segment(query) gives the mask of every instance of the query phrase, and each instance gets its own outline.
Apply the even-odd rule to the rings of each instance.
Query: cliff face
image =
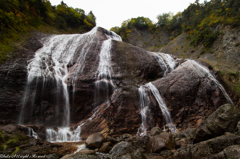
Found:
[[[132,28],[130,33],[129,34],[128,38],[128,42],[133,45],[136,46],[143,48],[150,51],[158,51],[160,47],[164,46],[165,45],[170,41],[170,37],[173,35],[164,29],[160,29],[154,32],[151,32],[147,29],[142,29]]]

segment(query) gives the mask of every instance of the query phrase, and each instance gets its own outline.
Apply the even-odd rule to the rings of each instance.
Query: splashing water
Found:
[[[79,126],[73,131],[71,131],[69,127],[59,128],[58,127],[58,131],[53,130],[55,129],[50,128],[46,129],[46,137],[47,141],[54,143],[55,142],[77,142],[81,141],[80,135],[81,133],[81,126]]]
[[[146,84],[146,88],[147,87],[150,89],[158,103],[159,106],[162,112],[162,113],[167,125],[168,125],[169,129],[171,132],[172,133],[176,133],[177,131],[176,126],[173,124],[172,119],[165,102],[164,101],[161,96],[159,92],[155,86],[150,82],[151,83]]]

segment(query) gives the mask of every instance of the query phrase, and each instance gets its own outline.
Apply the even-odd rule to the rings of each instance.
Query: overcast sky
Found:
[[[112,27],[117,26],[121,26],[121,23],[125,20],[142,16],[150,18],[153,22],[157,22],[156,16],[163,13],[173,12],[175,14],[180,11],[182,11],[188,7],[190,3],[194,3],[196,0],[63,0],[69,7],[78,8],[85,10],[85,15],[92,11],[96,17],[97,26],[100,26],[106,29],[110,29]],[[60,4],[61,0],[50,0],[52,5],[56,5]],[[200,0],[200,3],[203,3],[204,0]]]

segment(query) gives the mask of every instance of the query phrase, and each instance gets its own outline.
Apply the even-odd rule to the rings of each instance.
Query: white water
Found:
[[[28,130],[28,136],[33,137],[36,139],[38,139],[38,134],[36,132],[35,133],[33,129],[29,127]]]
[[[164,76],[163,74],[164,77],[169,73],[174,70],[174,69],[176,65],[175,60],[168,54],[153,52],[148,52],[155,57],[159,64],[159,66],[160,66],[162,70],[166,70],[164,72]]]
[[[58,127],[58,131],[53,130],[55,129],[50,128],[46,129],[46,137],[47,141],[54,143],[57,142],[77,142],[81,141],[80,135],[81,133],[81,126],[79,126],[73,131],[71,131],[69,127],[59,128]]]
[[[144,86],[141,86],[138,90],[139,95],[140,99],[140,111],[141,115],[142,123],[139,128],[137,134],[137,136],[145,136],[147,133],[147,122],[146,118],[147,116],[147,112],[150,111],[148,105],[149,107],[150,101],[146,92]]]
[[[188,67],[190,63],[191,67],[190,68],[195,72],[197,73],[199,77],[204,78],[208,78],[213,81],[216,85],[222,92],[224,96],[228,102],[229,103],[233,105],[234,105],[233,101],[231,99],[224,88],[214,76],[210,73],[209,69],[204,66],[200,65],[200,64],[193,60],[188,60],[182,64],[182,67]]]
[[[176,133],[177,131],[176,126],[173,124],[172,119],[165,102],[164,101],[161,96],[159,92],[155,86],[150,82],[151,83],[146,84],[145,86],[149,88],[153,94],[158,103],[159,106],[162,112],[162,113],[167,125],[168,125],[168,127],[171,132],[172,133]]]
[[[111,32],[105,35],[109,38],[103,42],[101,48],[101,50],[99,56],[99,61],[98,68],[96,72],[97,80],[95,83],[95,101],[97,105],[109,99],[108,95],[111,90],[116,87],[112,80],[112,75],[113,71],[111,65],[111,54],[112,44],[112,40],[122,41],[121,37],[114,33],[115,32]]]
[[[75,154],[80,151],[84,149],[86,149],[86,144],[81,144],[83,145],[77,146],[79,148],[73,153]]]

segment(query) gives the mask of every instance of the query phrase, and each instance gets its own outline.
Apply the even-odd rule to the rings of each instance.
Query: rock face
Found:
[[[42,46],[39,42],[43,43],[45,48],[50,37],[55,37],[56,35],[41,36],[37,42],[30,42],[25,48],[30,48],[23,59],[20,58],[1,65],[0,70],[0,78],[3,82],[0,86],[0,106],[1,110],[0,119],[3,124],[17,122],[17,117],[21,111],[24,102],[23,97],[25,93],[28,94],[25,99],[28,100],[23,114],[24,118],[24,124],[42,124],[46,126],[61,126],[63,118],[66,114],[64,102],[69,101],[70,118],[69,123],[72,124],[82,125],[81,137],[85,138],[90,134],[102,131],[103,134],[113,134],[117,135],[127,133],[136,134],[141,122],[140,106],[139,99],[138,88],[146,83],[151,82],[157,88],[165,102],[178,129],[184,129],[190,126],[196,126],[202,120],[208,116],[218,107],[227,102],[222,93],[214,83],[209,79],[207,75],[201,75],[193,69],[191,62],[175,58],[175,70],[165,76],[166,69],[170,70],[169,64],[165,61],[160,64],[154,53],[150,53],[138,47],[119,41],[111,40],[110,59],[111,73],[111,80],[109,76],[106,81],[98,79],[100,56],[103,44],[113,33],[99,27],[94,34],[86,34],[87,40],[80,40],[72,58],[66,67],[63,81],[68,91],[64,93],[64,86],[58,89],[58,83],[54,79],[43,76],[35,79],[32,84],[28,93],[25,92],[27,81],[27,61],[35,55],[33,51]],[[166,123],[164,123],[162,113],[152,93],[148,92],[151,104],[150,108],[153,113],[149,118],[153,118],[150,128],[158,125],[162,128]],[[208,68],[214,77],[218,78],[217,72],[204,62],[199,62]],[[50,57],[45,57],[41,60],[48,64],[53,62]],[[65,52],[72,45],[74,40],[64,44],[67,46]],[[83,53],[87,53],[82,57],[82,63],[79,62],[80,57]],[[51,47],[53,53],[57,47]],[[48,69],[44,64],[41,69]],[[69,98],[65,98],[67,93]],[[52,71],[53,65],[49,70]],[[165,69],[162,65],[166,65]],[[105,87],[98,87],[99,85]]]
[[[17,50],[15,54],[16,58],[11,59],[3,64],[0,64],[0,81],[1,79],[0,88],[0,102],[1,100],[0,109],[3,111],[0,111],[0,124],[7,124],[14,123],[18,120],[19,114],[19,112],[21,108],[21,104],[22,96],[24,92],[26,86],[27,78],[27,61],[34,57],[34,53],[35,51],[43,46],[42,43],[36,38],[34,37],[30,39],[27,45],[23,49],[19,50]]]

